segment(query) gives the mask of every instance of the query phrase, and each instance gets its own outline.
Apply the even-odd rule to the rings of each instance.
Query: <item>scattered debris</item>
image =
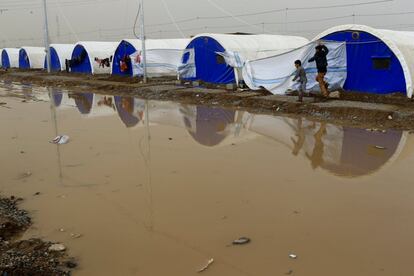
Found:
[[[70,234],[71,238],[76,239],[77,239],[82,237],[82,234],[78,234],[72,233]]]
[[[379,145],[373,147],[377,148],[375,149],[385,150],[386,148],[382,146],[377,146]]]
[[[250,243],[252,241],[248,238],[246,237],[242,237],[238,239],[237,239],[232,242],[233,245],[242,245]]]
[[[391,115],[389,115],[388,118],[388,120],[393,120],[393,116]]]
[[[25,154],[25,151],[21,150],[23,151],[20,151],[21,154]]]
[[[289,258],[293,259],[297,259],[297,255],[295,254],[289,254]]]
[[[38,196],[42,193],[38,192],[37,192],[33,195],[36,196]]]
[[[210,259],[206,265],[200,269],[199,268],[198,273],[204,272],[206,270],[214,263],[214,259]]]
[[[174,139],[170,137],[170,138],[167,139],[171,141]]]
[[[62,244],[52,244],[48,249],[49,251],[54,252],[61,252],[66,250],[66,247]]]
[[[50,143],[57,144],[61,145],[66,144],[69,142],[69,136],[65,135],[63,135],[55,137],[51,142],[50,140]]]
[[[293,274],[293,270],[289,270],[289,271],[284,274],[286,275],[292,275]]]

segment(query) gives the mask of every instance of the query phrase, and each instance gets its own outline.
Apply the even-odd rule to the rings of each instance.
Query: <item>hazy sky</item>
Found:
[[[187,36],[207,32],[227,33],[236,32],[287,34],[302,36],[311,38],[323,30],[336,25],[351,23],[365,24],[375,27],[409,31],[414,31],[414,0],[396,0],[388,2],[369,5],[358,5],[351,7],[328,8],[309,10],[293,10],[296,8],[337,5],[372,2],[377,0],[277,0],[144,0],[147,37],[152,38],[169,38]],[[133,27],[139,0],[47,0],[49,6],[48,10],[50,31],[52,43],[73,43],[80,40],[118,41],[123,38],[133,38]],[[43,19],[42,0],[0,0],[0,47],[38,46],[43,45]],[[190,20],[176,25],[172,23],[172,17],[175,21],[200,17],[216,17],[220,15],[224,18]],[[258,13],[287,8],[292,10],[247,16],[236,16],[248,13]],[[395,15],[382,15],[390,13],[408,13]]]

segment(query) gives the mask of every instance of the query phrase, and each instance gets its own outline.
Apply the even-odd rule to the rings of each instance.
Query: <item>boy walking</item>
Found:
[[[293,81],[297,81],[300,85],[298,90],[299,94],[298,102],[303,102],[303,97],[306,90],[307,78],[305,69],[302,67],[302,63],[300,60],[296,60],[294,64],[295,64],[296,70],[295,76],[293,80]]]
[[[328,65],[327,56],[329,52],[329,50],[326,46],[321,43],[323,42],[319,42],[319,43],[315,48],[315,55],[308,61],[311,62],[316,62],[318,73],[316,80],[319,84],[321,92],[324,97],[328,97],[329,95],[328,87],[328,83],[326,83],[324,79],[326,74],[327,74],[327,69]]]

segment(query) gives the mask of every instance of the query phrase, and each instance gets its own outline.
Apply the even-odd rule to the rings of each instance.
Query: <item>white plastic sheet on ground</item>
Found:
[[[294,66],[294,60],[301,60],[306,71],[308,80],[307,87],[307,91],[320,92],[319,86],[315,79],[317,74],[317,71],[315,62],[309,63],[308,60],[314,55],[315,51],[316,42],[312,42],[303,47],[297,49],[280,55],[262,59],[246,61],[243,68],[243,78],[247,86],[253,90],[257,90],[264,88],[274,94],[283,94],[290,90],[297,90],[299,84],[293,81],[296,69]],[[343,87],[347,77],[347,66],[346,43],[342,42],[324,42],[330,51],[328,55],[328,72],[325,78],[330,83],[330,89],[339,89]]]
[[[178,76],[179,72],[179,68],[182,64],[182,60],[183,56],[189,50],[167,49],[151,49],[146,51],[146,60],[147,72],[148,76],[152,77],[169,76]],[[143,76],[143,63],[142,51],[138,51],[131,55],[130,55],[133,72],[133,76]]]

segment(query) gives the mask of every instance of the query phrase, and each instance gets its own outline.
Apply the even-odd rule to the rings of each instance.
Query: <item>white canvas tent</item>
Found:
[[[74,44],[51,44],[50,46],[51,58],[51,67],[52,71],[63,71],[66,69],[65,64],[65,60],[70,60],[75,46]],[[47,68],[46,59],[45,61],[45,68]]]
[[[1,55],[2,62],[2,66],[5,68],[18,68],[19,66],[19,49],[15,48],[4,48],[2,51],[2,57]]]
[[[283,54],[261,59],[246,61],[243,70],[243,78],[247,86],[253,90],[257,90],[264,88],[274,94],[284,94],[290,90],[296,90],[300,84],[292,80],[295,73],[294,61],[298,60],[302,60],[302,65],[307,74],[307,90],[317,92],[321,89],[315,79],[317,73],[316,64],[308,61],[315,53],[316,42],[312,42],[302,47]],[[328,73],[325,77],[330,85],[330,89],[339,89],[343,88],[347,75],[347,65],[346,44],[343,42],[328,42],[324,44],[329,49],[328,60]]]
[[[365,25],[343,25],[331,28],[316,36],[315,40],[320,39],[338,41],[343,41],[347,43],[348,68],[348,76],[344,87],[346,90],[357,91],[380,94],[385,94],[399,92],[404,92],[410,99],[413,95],[414,61],[414,32],[408,32],[376,29]]]
[[[148,39],[145,41],[147,53],[147,72],[149,76],[177,76],[178,67],[181,63],[183,53],[190,40],[191,39]],[[114,58],[112,66],[112,75],[122,75],[126,76],[139,75],[142,50],[142,41],[138,39],[125,39],[120,42],[114,54]]]
[[[20,49],[19,56],[19,68],[22,69],[43,69],[44,67],[44,62],[46,54],[45,49],[44,47],[23,47]]]
[[[195,64],[191,64],[190,57],[182,59],[186,66],[194,69],[192,79],[197,79],[205,82],[223,84],[237,82],[241,77],[241,71],[235,69],[243,67],[245,61],[263,58],[287,52],[305,45],[310,41],[306,38],[294,36],[272,35],[241,35],[219,34],[200,34],[193,38],[186,49],[194,49],[195,53]],[[183,66],[183,70],[188,72],[189,70]]]
[[[71,72],[93,74],[110,74],[111,70],[111,62],[113,54],[118,44],[117,42],[78,42],[75,47],[72,54]],[[106,66],[102,67],[96,60],[96,59],[100,60],[109,59],[109,67]]]

